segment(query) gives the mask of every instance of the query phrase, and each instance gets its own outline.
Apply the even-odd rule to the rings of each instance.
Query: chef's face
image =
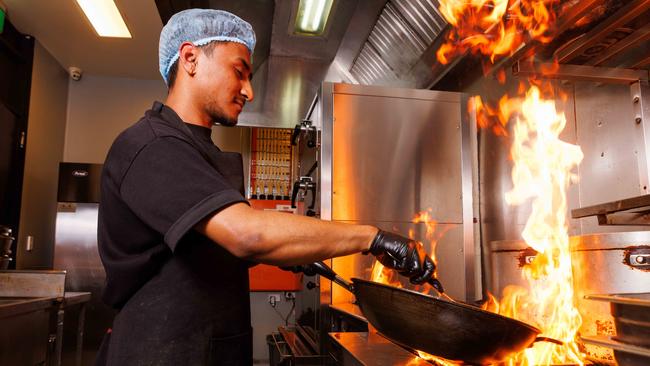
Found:
[[[254,96],[251,82],[252,72],[249,52],[247,47],[242,44],[231,42],[217,42],[203,48],[198,57],[198,63],[196,71],[198,94],[205,112],[210,118],[212,122],[228,126],[233,126],[237,124],[238,117],[247,101],[252,101]]]

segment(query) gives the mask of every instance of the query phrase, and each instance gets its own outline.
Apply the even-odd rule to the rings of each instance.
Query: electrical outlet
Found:
[[[273,306],[274,306],[281,301],[281,295],[279,294],[269,294],[267,297],[267,302]]]

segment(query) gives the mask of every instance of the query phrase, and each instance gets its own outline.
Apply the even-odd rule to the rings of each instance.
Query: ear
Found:
[[[181,71],[182,70],[186,73],[193,77],[196,72],[196,68],[198,57],[199,49],[195,45],[190,42],[185,42],[181,44],[179,52],[179,65],[178,70]]]

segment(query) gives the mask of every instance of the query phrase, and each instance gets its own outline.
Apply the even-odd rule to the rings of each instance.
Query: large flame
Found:
[[[562,141],[559,137],[566,124],[565,114],[556,108],[555,100],[566,98],[550,83],[530,79],[528,83],[520,83],[516,97],[504,95],[494,104],[478,96],[470,98],[468,109],[475,112],[479,127],[488,128],[497,135],[511,139],[512,176],[513,188],[506,195],[506,202],[511,205],[532,204],[532,211],[521,236],[538,253],[532,263],[524,267],[522,274],[529,284],[527,289],[510,286],[505,289],[500,300],[491,296],[484,309],[529,323],[541,329],[541,335],[563,341],[564,345],[540,342],[507,360],[508,365],[520,365],[585,364],[576,342],[576,335],[581,324],[580,315],[574,304],[572,271],[568,237],[566,191],[571,181],[578,178],[570,172],[581,162],[583,155],[579,147]],[[556,17],[553,10],[560,2],[555,0],[441,0],[439,10],[452,27],[447,34],[445,43],[438,49],[436,56],[441,64],[447,64],[456,56],[468,53],[484,57],[482,69],[489,70],[498,58],[514,54],[524,43],[532,40],[544,43],[551,41]],[[401,286],[394,273],[376,265],[373,269],[373,280]],[[427,223],[427,237],[435,232],[435,224],[428,215],[419,214],[415,221]],[[506,72],[497,69],[496,78],[503,85],[506,81]],[[454,363],[433,357],[436,363],[447,365]],[[430,359],[430,355],[422,354],[423,358]],[[423,291],[431,291],[424,286]]]
[[[512,359],[510,364],[545,365],[563,363],[584,364],[575,339],[581,324],[581,318],[574,304],[573,280],[568,236],[566,190],[571,182],[578,178],[570,172],[580,163],[583,157],[580,147],[562,141],[559,137],[566,124],[565,115],[557,111],[553,98],[543,99],[539,86],[531,86],[521,101],[513,128],[514,132],[511,154],[513,161],[512,179],[513,189],[505,194],[507,204],[516,205],[532,202],[532,211],[521,235],[530,247],[537,251],[534,261],[523,268],[523,274],[529,285],[529,291],[509,287],[500,303],[499,313],[533,324],[542,329],[542,335],[566,342],[563,346],[541,342]]]
[[[531,79],[529,86],[521,82],[515,98],[504,95],[494,106],[477,96],[470,99],[469,109],[475,111],[479,127],[489,128],[497,135],[512,139],[511,156],[513,163],[512,179],[513,187],[506,195],[506,202],[511,205],[532,204],[532,211],[521,236],[538,253],[533,262],[526,266],[522,272],[529,285],[527,289],[511,286],[506,288],[500,301],[491,296],[484,309],[533,324],[542,330],[542,335],[563,341],[563,346],[541,342],[507,360],[510,365],[584,364],[575,339],[582,320],[574,304],[573,283],[567,224],[566,188],[576,176],[570,172],[582,161],[583,155],[579,147],[562,141],[559,137],[566,124],[565,114],[556,109],[555,100],[559,96],[551,83]],[[444,43],[436,53],[441,64],[449,63],[451,58],[468,52],[487,57],[484,61],[484,71],[500,57],[514,54],[525,41],[550,42],[556,18],[552,8],[560,2],[556,0],[440,0],[440,11],[452,27]],[[506,74],[502,70],[496,73],[498,82],[505,83]],[[510,130],[507,126],[513,119],[515,123]]]
[[[552,39],[549,34],[549,30],[556,19],[552,8],[559,0],[520,0],[516,1],[500,0],[440,0],[440,12],[452,27],[447,34],[445,43],[439,48],[436,54],[439,61],[443,64],[450,62],[451,58],[467,52],[488,56],[493,63],[498,56],[505,56],[513,54],[528,38],[546,43]]]

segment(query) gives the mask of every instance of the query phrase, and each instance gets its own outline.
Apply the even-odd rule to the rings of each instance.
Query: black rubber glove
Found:
[[[399,273],[409,278],[411,283],[420,284],[426,282],[434,275],[435,265],[423,248],[422,244],[411,239],[389,232],[379,230],[369,249],[365,254],[370,253],[374,255],[380,263],[387,267],[395,270]]]

